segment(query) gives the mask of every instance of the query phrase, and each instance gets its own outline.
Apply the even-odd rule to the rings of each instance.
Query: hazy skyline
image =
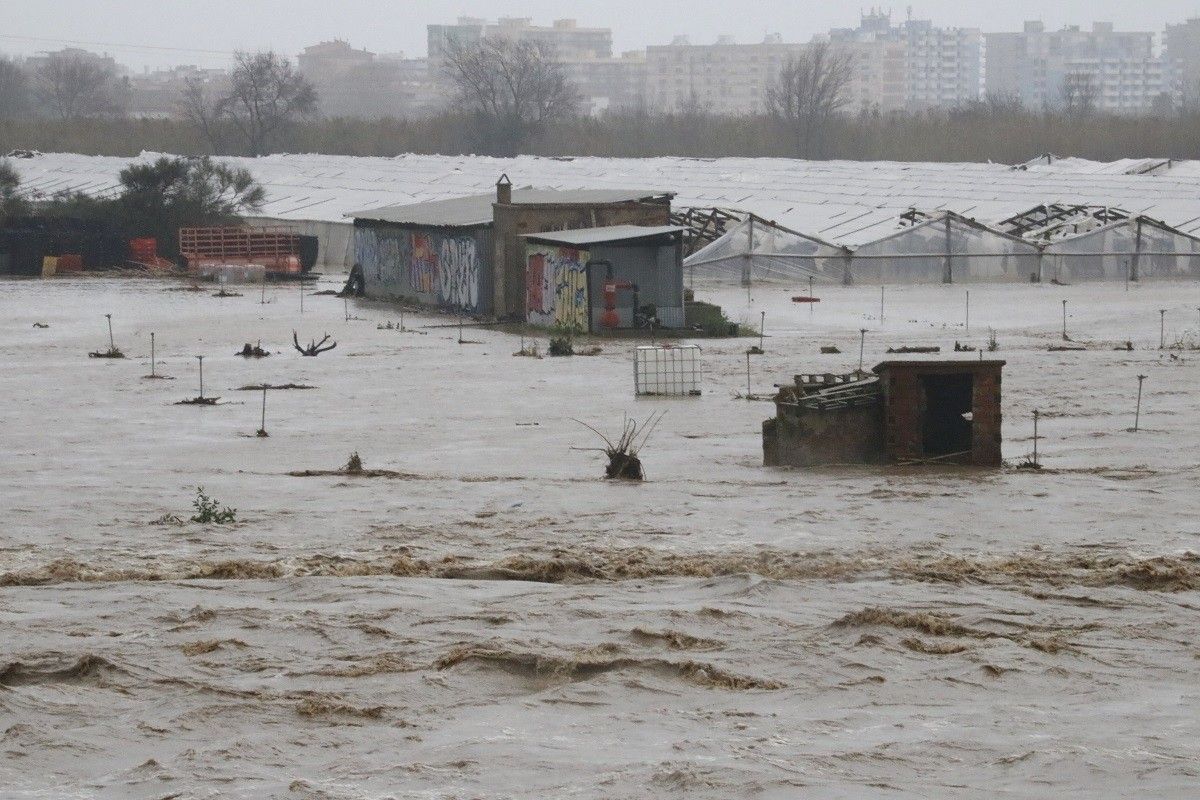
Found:
[[[832,27],[853,27],[867,5],[761,0],[731,9],[730,3],[701,0],[611,0],[604,4],[555,2],[551,0],[391,0],[344,0],[340,3],[294,0],[283,9],[279,3],[250,0],[179,1],[113,0],[99,11],[94,0],[63,0],[21,8],[15,0],[0,0],[0,7],[6,8],[4,32],[0,34],[0,53],[26,55],[71,45],[109,53],[134,70],[178,64],[225,65],[234,50],[273,49],[293,57],[305,46],[336,37],[378,53],[401,52],[411,58],[425,55],[426,24],[454,21],[460,15],[494,18],[501,16],[531,17],[536,24],[549,24],[554,18],[576,18],[581,26],[613,28],[615,52],[668,43],[677,35],[688,35],[693,43],[711,43],[720,34],[731,34],[740,42],[759,42],[766,33],[780,33],[787,41],[804,41]],[[1114,0],[1068,0],[1050,5],[1032,0],[1011,0],[1005,4],[943,0],[924,0],[910,4],[913,18],[931,19],[938,25],[976,27],[986,31],[1019,30],[1025,19],[1041,19],[1050,30],[1072,23],[1087,27],[1096,20],[1113,22],[1119,30],[1146,30],[1161,34],[1165,24],[1200,15],[1200,0],[1150,0],[1137,4]],[[907,5],[885,5],[897,21],[905,18]]]

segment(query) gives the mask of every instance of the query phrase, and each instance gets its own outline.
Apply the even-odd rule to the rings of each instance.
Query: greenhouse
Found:
[[[732,226],[723,235],[685,260],[684,267],[690,283],[737,283],[744,285],[767,283],[797,284],[810,278],[844,283],[849,249],[792,231],[750,214],[747,219]]]
[[[942,212],[875,241],[864,243],[854,249],[851,261],[849,283],[907,283],[1011,281],[1029,280],[1029,275],[1038,273],[1039,249],[1037,245],[1017,237],[1002,233],[954,212]]]
[[[1200,239],[1148,217],[1140,216],[1106,225],[1084,233],[1050,242],[1044,249],[1043,279],[1070,282],[1089,280],[1132,280],[1193,278],[1200,277]]]

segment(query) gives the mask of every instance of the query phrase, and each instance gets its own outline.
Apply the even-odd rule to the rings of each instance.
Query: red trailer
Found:
[[[198,275],[216,271],[223,267],[261,267],[266,274],[298,276],[303,272],[300,256],[300,235],[291,230],[278,228],[230,227],[182,228],[179,232],[179,251],[186,260],[189,271]]]

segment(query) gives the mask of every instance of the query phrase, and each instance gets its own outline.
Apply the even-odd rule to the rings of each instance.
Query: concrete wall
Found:
[[[669,199],[652,203],[626,202],[607,204],[494,204],[493,253],[493,313],[499,317],[525,318],[527,256],[525,242],[520,237],[526,234],[626,224],[649,226],[669,225],[670,207]]]
[[[791,407],[779,407],[777,417],[763,422],[763,452],[765,466],[796,466],[807,467],[837,464],[883,463],[885,450],[882,407],[877,404],[873,406],[821,411]]]
[[[490,314],[492,296],[491,273],[491,235],[488,229],[409,228],[360,220],[356,222],[354,238],[355,261],[362,264],[367,295],[376,298],[413,298],[422,303],[450,309],[459,309],[478,314]]]

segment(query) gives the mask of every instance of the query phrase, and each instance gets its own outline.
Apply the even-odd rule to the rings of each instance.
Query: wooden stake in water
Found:
[[[199,398],[204,399],[203,388],[203,355],[198,355],[197,357],[199,364]]]
[[[115,344],[113,334],[111,320],[112,315],[113,314],[109,313],[104,315],[106,316],[108,326],[108,330],[110,337],[110,350],[115,350]]]
[[[859,372],[862,372],[863,367],[865,344],[865,334],[868,330],[864,329],[860,329],[860,351]]]
[[[257,432],[257,436],[264,437],[268,436],[265,427],[265,417],[267,393],[267,384],[264,382],[263,387],[262,408],[260,429]]]
[[[885,295],[885,287],[881,285],[880,306],[880,310],[879,319],[881,326],[884,321]]]
[[[1062,338],[1065,342],[1069,340],[1067,333],[1067,301],[1065,298],[1062,302]]]
[[[1038,422],[1040,414],[1039,410],[1035,409],[1033,413],[1033,463],[1035,467],[1040,466],[1038,460],[1038,441],[1039,437],[1038,432]]]
[[[151,344],[151,378],[156,377],[155,368],[155,332],[150,332]]]
[[[345,321],[349,321],[350,317],[348,310],[348,299],[344,298],[344,311]]]
[[[969,290],[966,291],[965,312],[965,332],[969,335],[970,325],[970,295]]]
[[[748,351],[746,355],[747,389],[747,400],[751,400],[751,377],[750,358],[750,354]]]
[[[1165,317],[1166,309],[1160,309],[1160,350],[1165,349]]]
[[[403,332],[405,331],[404,312],[403,308],[401,308],[399,314],[400,312],[400,331]]]
[[[463,316],[460,310],[459,319],[459,333],[458,342],[460,345],[464,343],[463,330]]]
[[[1127,293],[1129,291],[1130,269],[1130,260],[1126,258],[1124,262],[1125,268],[1125,275],[1124,288]]]
[[[763,351],[763,344],[765,329],[765,311],[762,311],[760,319],[760,342],[759,349]]]
[[[815,298],[813,298],[813,290],[814,278],[810,275],[808,279],[809,283],[809,294],[810,302],[808,303],[810,310],[810,318],[813,316],[815,303],[811,301]]]
[[[1135,423],[1133,428],[1133,432],[1138,432],[1140,420],[1140,406],[1142,397],[1143,383],[1147,376],[1145,375],[1138,375],[1138,388],[1137,403],[1135,413]]]

